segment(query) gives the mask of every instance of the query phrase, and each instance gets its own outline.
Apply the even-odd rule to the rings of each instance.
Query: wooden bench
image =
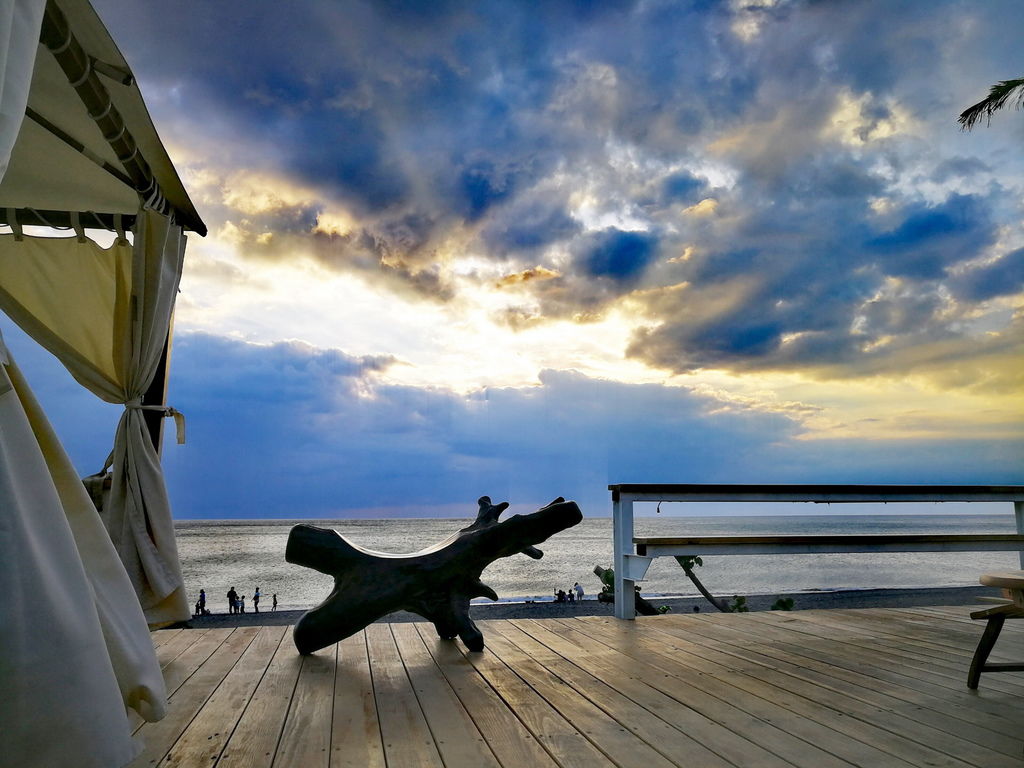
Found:
[[[636,582],[643,579],[654,557],[679,556],[876,552],[1018,551],[1024,568],[1024,486],[914,485],[831,485],[819,484],[779,485],[693,484],[615,484],[607,486],[612,491],[616,617],[633,620],[635,613],[631,601],[618,600],[618,596],[633,594]],[[633,505],[638,502],[801,502],[835,504],[852,503],[935,502],[1012,502],[1017,534],[854,535],[659,537],[633,537]]]
[[[1024,671],[1024,663],[986,663],[1007,618],[1024,618],[1024,570],[1018,571],[985,574],[979,579],[983,585],[1002,588],[1005,595],[1004,599],[994,598],[1000,604],[991,608],[971,613],[971,618],[977,620],[986,619],[986,627],[972,660],[968,677],[968,688],[977,690],[981,674],[986,672],[1013,671]]]

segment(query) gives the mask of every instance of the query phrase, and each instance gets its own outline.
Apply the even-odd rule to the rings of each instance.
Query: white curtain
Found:
[[[165,714],[166,693],[153,646],[135,592],[78,475],[0,337],[0,691],[0,723],[4,724],[0,763],[27,768],[71,765],[85,768],[122,766],[138,754],[124,705],[132,706],[147,720],[157,720]]]
[[[189,619],[190,612],[183,585],[167,494],[159,461],[144,420],[141,399],[151,383],[164,349],[181,271],[186,237],[172,219],[147,210],[137,216],[134,247],[119,239],[107,250],[86,239],[0,236],[0,307],[37,341],[56,355],[78,381],[104,400],[126,405],[114,438],[111,493],[103,510],[103,521],[132,582],[149,624],[154,625]]]
[[[4,175],[24,117],[39,40],[41,24],[46,0],[0,0],[0,181]]]

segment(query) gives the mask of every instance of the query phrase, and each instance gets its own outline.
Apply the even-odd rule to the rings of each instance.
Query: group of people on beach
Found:
[[[583,600],[584,596],[584,591],[580,584],[577,582],[567,591],[558,588],[554,592],[555,602],[572,602],[575,600]]]
[[[230,614],[238,614],[245,613],[245,607],[246,595],[239,596],[233,585],[226,594]],[[198,600],[195,605],[195,616],[209,615],[210,611],[207,607],[207,601],[205,589],[201,589]],[[261,597],[260,587],[257,586],[252,597],[252,606],[255,613],[259,613],[259,605]],[[271,612],[276,611],[278,604],[277,594],[273,593]]]

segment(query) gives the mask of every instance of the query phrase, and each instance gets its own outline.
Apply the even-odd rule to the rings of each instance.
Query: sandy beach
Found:
[[[881,589],[803,592],[783,595],[794,599],[794,610],[887,607],[905,607],[927,605],[976,605],[982,596],[999,596],[999,590],[979,586],[973,587],[921,589]],[[560,618],[591,615],[613,615],[613,605],[592,599],[568,603],[544,602],[505,602],[471,605],[471,615],[475,620],[525,618]],[[192,618],[187,625],[193,628],[288,625],[294,624],[303,613],[297,609],[232,615],[221,613]],[[661,598],[654,597],[649,600],[656,607],[668,605],[673,613],[689,613],[695,610],[715,612],[714,607],[701,597],[683,597]],[[750,610],[768,610],[780,595],[748,595],[747,603]],[[422,617],[406,612],[396,612],[378,620],[382,622],[422,621]]]

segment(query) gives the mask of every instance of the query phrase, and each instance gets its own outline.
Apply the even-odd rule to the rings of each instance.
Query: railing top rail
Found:
[[[639,501],[783,501],[829,503],[888,502],[1024,501],[1024,485],[897,485],[875,484],[612,484],[608,486],[615,499]]]
[[[990,533],[992,534],[842,534],[806,535],[800,534],[786,535],[736,536],[725,535],[705,536],[660,537],[633,537],[634,543],[652,546],[692,546],[725,544],[730,545],[799,543],[804,544],[849,544],[853,543],[872,544],[955,543],[975,543],[1004,542],[1024,544],[1024,534]]]

